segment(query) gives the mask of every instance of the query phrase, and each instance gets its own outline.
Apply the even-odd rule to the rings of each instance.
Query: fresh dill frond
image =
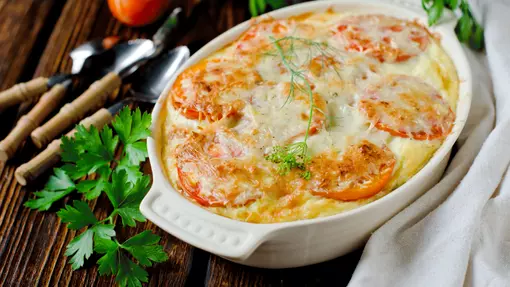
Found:
[[[325,114],[325,111],[320,110],[315,104],[311,82],[307,75],[308,70],[305,67],[316,57],[320,57],[322,67],[333,67],[340,78],[340,74],[336,69],[335,64],[327,63],[328,59],[335,59],[336,51],[325,42],[319,42],[304,38],[292,36],[288,36],[277,39],[273,37],[269,37],[275,49],[264,53],[265,56],[271,56],[279,58],[283,66],[290,75],[289,81],[290,85],[289,92],[282,108],[294,99],[297,90],[309,96],[310,106],[307,126],[303,141],[291,144],[284,147],[280,146],[274,146],[272,152],[265,159],[278,164],[278,172],[283,175],[289,172],[293,169],[299,169],[304,172],[300,175],[307,180],[311,178],[311,172],[306,168],[309,161],[307,141],[312,124],[313,114],[315,110]],[[306,53],[306,59],[299,59],[298,50],[303,48]]]
[[[304,92],[309,96],[310,102],[310,109],[309,113],[308,124],[305,135],[304,143],[306,144],[309,134],[309,130],[311,126],[314,108],[316,108],[314,104],[313,93],[310,83],[303,71],[299,69],[299,65],[292,61],[292,57],[287,56],[286,52],[280,43],[282,39],[289,37],[285,37],[280,39],[275,39],[274,37],[270,37],[281,59],[282,63],[291,75],[290,81],[290,85],[289,94],[286,102],[294,98],[295,90],[298,89]],[[292,42],[291,45],[292,48]]]
[[[310,170],[305,170],[307,171],[304,171],[301,175],[302,178],[306,180],[310,180],[311,178],[311,174]]]
[[[291,144],[284,147],[280,146],[275,146],[270,154],[266,156],[266,160],[270,161],[274,163],[278,164],[278,173],[281,175],[285,175],[289,173],[292,169],[298,169],[303,170],[302,178],[308,179],[311,177],[311,173],[307,168],[310,158],[307,151],[308,147],[305,142],[296,142],[298,143]]]

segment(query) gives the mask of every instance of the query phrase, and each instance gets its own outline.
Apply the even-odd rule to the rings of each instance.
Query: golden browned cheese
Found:
[[[424,166],[451,131],[454,125],[459,82],[453,64],[436,39],[427,29],[416,22],[380,15],[355,15],[338,13],[330,9],[323,13],[309,13],[285,19],[255,19],[250,28],[230,44],[188,68],[179,75],[164,103],[159,138],[160,155],[168,181],[186,198],[209,211],[237,220],[259,223],[283,222],[329,216],[367,204],[382,197],[404,183]]]

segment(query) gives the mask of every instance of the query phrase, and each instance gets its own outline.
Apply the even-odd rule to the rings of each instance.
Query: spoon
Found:
[[[42,122],[58,105],[62,100],[72,85],[72,77],[80,75],[85,70],[91,70],[90,66],[92,62],[92,58],[106,51],[111,47],[115,45],[118,40],[117,36],[103,39],[95,40],[86,43],[74,49],[70,54],[73,62],[71,74],[64,74],[56,75],[48,79],[45,88],[49,88],[49,91],[44,93],[40,98],[36,105],[26,115],[22,116],[8,135],[0,143],[0,162],[4,163],[13,156],[21,144],[30,134],[35,129],[39,126]],[[15,98],[8,96],[2,99],[10,99],[9,103],[13,103],[21,97]],[[36,96],[36,93],[29,94],[21,94],[25,96],[29,95]],[[29,83],[19,84],[18,86],[26,85],[30,86]],[[0,94],[0,103],[2,98]],[[17,91],[24,91],[22,89]],[[5,94],[7,91],[1,94]]]
[[[124,99],[108,108],[102,108],[91,116],[81,121],[80,124],[87,128],[92,125],[99,129],[111,122],[116,114],[125,106],[135,102],[155,103],[163,92],[165,88],[178,69],[186,62],[190,55],[189,49],[184,46],[180,46],[166,53],[155,61],[150,62],[143,70],[132,76],[135,78],[132,83],[128,98]],[[16,169],[15,176],[18,182],[22,185],[26,185],[28,181],[33,180],[60,160],[61,151],[60,147],[62,140],[56,139],[51,142],[46,149],[34,158]],[[76,128],[65,136],[72,137],[76,131]]]
[[[72,74],[59,74],[49,78],[41,77],[37,78],[25,83],[21,83],[14,86],[7,90],[0,92],[0,111],[14,105],[34,98],[50,90],[55,86],[81,73],[85,69],[90,66],[89,64],[91,58],[104,52],[116,44],[118,37],[109,37],[109,38],[94,40],[86,43],[74,49],[70,54],[73,61],[72,70]]]
[[[67,128],[81,119],[87,114],[104,105],[108,99],[121,85],[124,79],[133,73],[140,66],[144,63],[159,56],[167,47],[170,41],[170,36],[180,22],[182,8],[176,8],[165,22],[154,35],[152,40],[134,40],[121,44],[115,46],[110,52],[114,55],[113,62],[107,69],[109,72],[101,79],[93,83],[88,90],[74,100],[74,101],[63,106],[57,115],[56,115],[43,125],[34,130],[31,135],[32,140],[36,147],[41,148],[62,133]]]

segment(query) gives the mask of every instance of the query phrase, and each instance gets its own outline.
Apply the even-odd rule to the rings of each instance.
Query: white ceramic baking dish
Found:
[[[447,164],[451,148],[461,132],[469,112],[471,100],[471,77],[470,68],[463,51],[453,31],[454,21],[447,21],[430,29],[440,35],[442,45],[455,64],[461,82],[456,122],[452,132],[425,167],[402,186],[379,200],[351,211],[328,217],[284,223],[264,224],[254,224],[237,221],[214,214],[190,202],[172,187],[163,172],[160,159],[160,151],[156,143],[161,135],[155,127],[152,136],[147,142],[154,180],[153,186],[141,204],[141,212],[151,221],[174,236],[190,244],[235,262],[252,266],[270,268],[283,268],[303,266],[328,260],[345,254],[364,244],[373,231],[433,186],[440,178]],[[331,7],[338,11],[348,11],[385,14],[410,19],[416,19],[426,24],[426,17],[421,8],[406,1],[383,1],[377,0],[349,1],[316,1],[292,6],[272,12],[270,16],[279,19],[308,12],[323,11]],[[193,55],[180,71],[184,69],[234,40],[250,26],[249,22],[244,22],[221,35]],[[172,84],[172,79],[153,112],[153,128],[157,124],[163,102]]]

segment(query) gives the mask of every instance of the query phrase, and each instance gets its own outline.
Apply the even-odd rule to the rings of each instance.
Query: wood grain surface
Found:
[[[112,17],[104,0],[0,0],[0,91],[37,76],[50,76],[56,73],[70,71],[72,62],[67,55],[73,48],[89,40],[105,36],[118,35],[125,39],[151,36],[157,28],[161,21],[147,27],[134,29],[122,25]],[[13,177],[15,168],[37,154],[38,150],[28,141],[6,165],[0,167],[0,286],[115,286],[113,277],[98,275],[94,257],[88,260],[85,267],[73,272],[64,255],[66,245],[75,235],[75,231],[68,230],[60,221],[55,212],[63,206],[65,202],[59,203],[48,212],[31,211],[22,205],[34,191],[41,189],[48,177],[47,173],[34,183],[22,188]],[[149,279],[147,286],[346,286],[362,252],[357,251],[332,261],[308,267],[284,270],[266,270],[247,267],[232,263],[191,246],[165,233],[149,221],[134,228],[119,230],[119,238],[127,237],[149,228],[162,237],[162,242],[170,257],[166,263],[156,265],[148,269]],[[177,44],[203,43],[231,27],[249,18],[246,0],[212,0],[208,10],[202,14],[195,27],[187,27],[178,40]],[[9,109],[1,114],[0,137],[4,137],[12,127],[16,118],[24,114],[32,104],[27,103]],[[91,205],[98,218],[106,216],[110,205],[107,198],[101,197]],[[172,1],[172,6],[190,7],[195,0]],[[150,171],[149,163],[144,163],[144,170]]]

